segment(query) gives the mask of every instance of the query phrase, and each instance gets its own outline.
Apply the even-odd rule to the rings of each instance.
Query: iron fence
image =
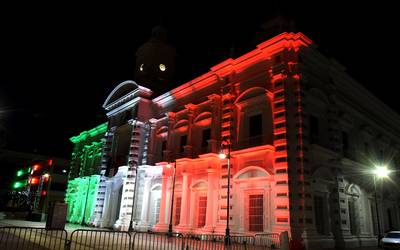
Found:
[[[0,249],[24,250],[37,249],[58,249],[62,250],[65,249],[65,244],[67,240],[67,232],[64,230],[47,230],[44,228],[22,227],[0,227]]]
[[[260,233],[262,234],[257,234],[253,237],[255,237],[255,244],[256,246],[260,246],[267,247],[271,249],[279,249],[280,247],[280,237],[279,233]]]
[[[73,231],[69,238],[66,230],[47,230],[44,228],[20,227],[0,227],[0,249],[10,249],[14,250],[27,249],[41,249],[76,250],[102,249],[105,250],[172,250],[258,250],[275,249],[280,247],[279,234],[274,233],[264,234],[257,234],[253,236],[234,235],[230,236],[229,246],[224,244],[225,239],[225,235],[211,234],[191,234],[183,235],[179,233],[174,233],[170,235],[166,233],[144,232],[130,232],[106,230],[92,230],[80,229]]]
[[[114,250],[129,250],[133,249],[131,238],[131,234],[127,232],[122,231],[100,230],[87,230],[79,229],[72,232],[69,240],[66,244],[66,250],[82,250],[91,249]]]

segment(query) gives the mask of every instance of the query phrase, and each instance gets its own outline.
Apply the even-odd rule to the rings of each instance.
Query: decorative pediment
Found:
[[[139,97],[142,97],[147,98],[151,96],[152,92],[150,89],[143,87],[139,85],[135,82],[130,80],[128,80],[119,84],[109,95],[103,105],[103,107],[107,110],[112,110],[117,108]]]

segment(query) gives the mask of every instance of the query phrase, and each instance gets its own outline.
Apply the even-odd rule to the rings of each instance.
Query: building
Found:
[[[63,202],[68,179],[67,177],[69,166],[69,161],[59,158],[50,158],[46,156],[10,151],[2,151],[2,165],[5,169],[9,168],[15,172],[10,181],[9,187],[3,189],[6,191],[14,191],[20,195],[11,196],[17,200],[10,200],[8,203],[9,208],[16,209],[21,209],[26,211],[27,207],[19,207],[22,205],[31,204],[32,212],[47,214],[49,203],[58,201]],[[30,199],[29,203],[26,199]]]
[[[213,67],[206,73],[161,95],[153,95],[152,90],[133,81],[122,82],[109,95],[103,105],[109,119],[102,143],[101,163],[98,167],[99,181],[94,209],[90,221],[95,226],[120,228],[127,231],[132,216],[137,230],[151,230],[166,231],[170,222],[171,202],[173,198],[172,222],[174,231],[184,232],[224,234],[228,218],[232,234],[247,234],[288,231],[293,239],[303,239],[308,247],[326,248],[376,245],[377,226],[376,207],[378,208],[381,231],[400,227],[399,191],[389,181],[378,180],[377,207],[374,201],[373,164],[387,164],[392,169],[397,169],[400,140],[400,116],[384,104],[348,75],[343,66],[319,53],[310,39],[301,33],[284,32],[259,44],[255,49],[235,59],[230,58]],[[230,163],[218,157],[220,150],[230,148]],[[394,173],[390,176],[396,182],[399,176]],[[228,178],[230,178],[230,197],[228,197]],[[172,180],[176,173],[175,186]]]

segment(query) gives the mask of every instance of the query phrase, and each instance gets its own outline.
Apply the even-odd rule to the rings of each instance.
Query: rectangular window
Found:
[[[175,201],[175,221],[174,225],[178,225],[180,223],[181,207],[181,197],[177,197]]]
[[[249,136],[251,137],[262,136],[263,132],[262,115],[260,114],[252,116],[249,117]]]
[[[199,197],[198,210],[198,227],[200,228],[205,226],[206,221],[206,217],[207,201],[207,197],[205,196],[201,196],[203,197]]]
[[[318,118],[312,115],[311,114],[309,118],[310,136],[310,143],[316,143],[319,135],[319,123]]]
[[[259,195],[249,195],[249,231],[254,232],[262,232],[263,230],[263,195],[261,194]]]
[[[202,132],[202,142],[201,146],[204,148],[208,146],[208,140],[212,139],[211,138],[211,130],[209,127],[208,129],[204,129]]]
[[[184,147],[187,143],[187,135],[182,135],[180,138],[180,153],[183,153],[184,151]]]

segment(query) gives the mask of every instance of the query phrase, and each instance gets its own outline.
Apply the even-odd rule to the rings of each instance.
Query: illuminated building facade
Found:
[[[171,202],[173,198],[172,222],[174,231],[184,232],[224,234],[227,219],[232,233],[247,234],[289,231],[293,239],[303,238],[308,247],[350,247],[376,244],[376,222],[372,181],[372,175],[366,172],[373,167],[371,161],[376,155],[383,165],[385,156],[397,156],[400,143],[400,117],[377,99],[347,74],[342,66],[318,53],[311,40],[301,33],[283,33],[258,45],[253,51],[234,59],[229,59],[213,67],[206,73],[164,94],[153,96],[152,91],[133,81],[122,82],[110,94],[103,105],[109,119],[103,142],[96,203],[91,220],[94,226],[128,228],[132,213],[136,229],[166,231],[170,220]],[[387,196],[383,187],[378,194],[382,231],[400,226],[399,195],[393,192]],[[227,173],[227,160],[218,159],[222,141],[228,141],[231,147],[231,177]],[[176,179],[174,197],[172,198],[173,169],[166,166],[176,162]],[[391,157],[390,167],[394,168],[398,157]],[[230,178],[230,197],[226,197]],[[227,198],[231,204],[227,208]],[[231,215],[227,218],[228,208]]]

